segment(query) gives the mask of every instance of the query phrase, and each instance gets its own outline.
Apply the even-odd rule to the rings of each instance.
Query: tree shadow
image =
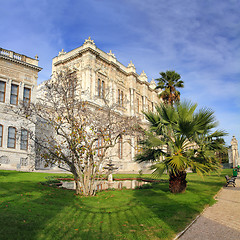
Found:
[[[138,201],[139,201],[151,211],[155,215],[159,222],[162,230],[166,229],[166,233],[168,231],[173,235],[177,233],[183,229],[199,212],[199,208],[195,205],[185,201],[186,195],[185,193],[181,194],[171,194],[168,188],[168,184],[160,184],[153,189],[136,191],[134,195]]]
[[[170,194],[168,187],[168,183],[161,183],[154,185],[153,189],[108,191],[98,193],[96,197],[83,197],[77,196],[70,190],[54,188],[40,184],[39,173],[25,173],[27,177],[23,174],[19,172],[5,173],[0,176],[0,235],[2,239],[22,239],[26,240],[45,239],[112,239],[169,239],[184,228],[200,211],[199,201],[208,203],[204,195],[197,196],[195,189],[190,186],[185,194]],[[188,200],[189,195],[196,197],[196,201]],[[1,182],[1,177],[6,180]]]
[[[36,239],[40,231],[45,227],[46,223],[56,216],[60,210],[73,203],[74,198],[71,200],[70,196],[74,197],[74,193],[70,192],[67,193],[63,190],[44,186],[36,181],[31,181],[31,173],[28,177],[26,172],[9,172],[1,171],[0,174],[0,181],[0,232],[1,239],[27,239],[31,240]],[[21,176],[24,176],[24,180],[21,182]],[[17,178],[20,181],[16,181],[16,176]],[[65,198],[68,201],[64,201]]]

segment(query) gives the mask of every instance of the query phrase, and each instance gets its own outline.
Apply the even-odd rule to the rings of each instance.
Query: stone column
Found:
[[[19,85],[19,87],[18,92],[19,90],[18,97],[18,105],[22,100],[23,102],[23,94],[24,88],[24,84],[22,81]]]
[[[5,102],[6,104],[10,104],[10,100],[11,90],[11,86],[12,80],[9,79],[6,83],[6,87],[5,98]]]

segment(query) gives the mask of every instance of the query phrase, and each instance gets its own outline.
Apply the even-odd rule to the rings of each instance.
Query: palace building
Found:
[[[85,40],[83,45],[71,51],[67,52],[61,51],[52,61],[52,74],[53,76],[60,71],[67,68],[75,71],[79,89],[81,89],[81,98],[95,105],[102,106],[102,95],[108,93],[109,102],[117,106],[116,110],[119,114],[127,116],[136,116],[142,120],[142,125],[147,124],[142,111],[154,111],[154,105],[160,101],[158,96],[159,92],[156,89],[156,84],[153,79],[150,83],[144,71],[139,75],[136,71],[134,64],[130,62],[127,67],[119,62],[111,50],[107,53],[96,47],[94,41],[89,38]],[[0,163],[4,168],[9,169],[15,168],[24,170],[34,165],[35,157],[34,150],[29,143],[30,139],[27,132],[24,128],[24,123],[17,119],[13,112],[7,112],[3,110],[8,106],[13,107],[22,101],[34,103],[37,99],[36,96],[41,97],[44,89],[44,82],[37,86],[38,73],[41,69],[38,65],[38,60],[36,56],[35,59],[0,48],[0,150]],[[146,170],[148,166],[139,164],[133,161],[134,157],[138,150],[137,143],[138,139],[129,135],[129,139],[120,139],[119,143],[113,148],[111,155],[111,159],[120,172],[133,172],[138,173],[139,170]],[[37,163],[37,168],[44,168],[44,164]],[[35,126],[31,126],[31,131],[35,132]]]
[[[38,58],[36,55],[35,59],[4,49],[0,48],[0,164],[3,169],[12,169],[31,170],[34,165],[34,150],[33,146],[30,142],[29,132],[25,128],[31,123],[21,120],[14,111],[14,110],[20,103],[29,104],[36,101],[36,96],[38,73],[42,68],[38,67]],[[30,129],[34,132],[34,125],[30,125]]]
[[[103,104],[102,97],[105,93],[111,105],[116,104],[115,112],[116,111],[125,116],[138,116],[142,121],[142,125],[146,124],[146,122],[142,111],[154,111],[154,105],[160,101],[158,96],[159,92],[156,89],[156,85],[154,81],[148,82],[147,76],[143,70],[140,75],[136,73],[135,65],[131,61],[127,67],[120,63],[110,49],[108,54],[98,48],[90,38],[85,40],[83,45],[71,51],[67,52],[62,51],[52,60],[52,75],[66,68],[74,70],[76,72],[76,76],[79,89],[81,89],[81,95],[82,99],[87,101],[92,104],[101,106]],[[138,150],[136,138],[129,136],[129,139],[120,139],[118,144],[111,150],[111,159],[113,163],[117,167],[119,172],[133,172],[138,173],[139,170],[147,170],[147,166],[143,164],[141,165],[133,161],[134,157]]]

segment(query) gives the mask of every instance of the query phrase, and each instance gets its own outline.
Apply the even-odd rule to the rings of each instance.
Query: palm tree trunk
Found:
[[[179,171],[174,174],[175,173],[170,173],[169,178],[169,188],[172,193],[180,193],[184,192],[187,186],[186,176],[186,172],[184,171]]]

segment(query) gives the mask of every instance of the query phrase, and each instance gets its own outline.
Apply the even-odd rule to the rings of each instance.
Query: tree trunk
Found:
[[[186,176],[186,172],[184,171],[178,171],[178,172],[174,174],[172,173],[170,174],[169,179],[169,188],[172,193],[183,193],[185,190],[187,186]]]
[[[82,194],[81,187],[80,189],[80,184],[79,180],[76,180],[75,178],[76,190],[76,194],[78,195]]]

